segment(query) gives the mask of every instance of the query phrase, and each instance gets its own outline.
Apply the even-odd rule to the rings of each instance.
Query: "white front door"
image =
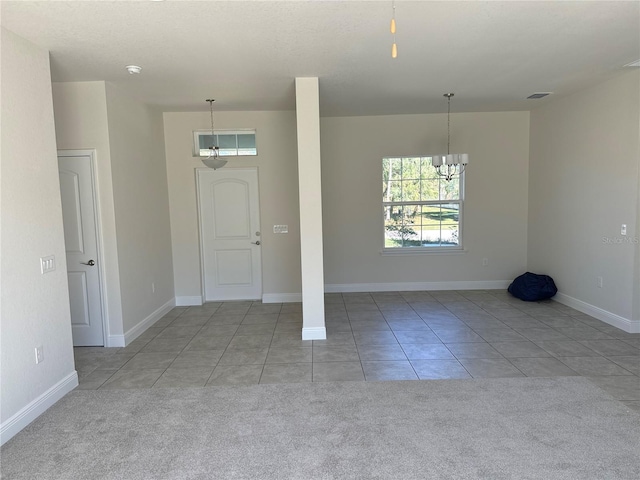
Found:
[[[224,168],[216,170],[197,169],[198,201],[199,207],[204,290],[204,301],[252,299],[260,299],[262,295],[261,246],[257,168]]]
[[[98,239],[95,209],[95,194],[92,156],[88,154],[75,156],[60,154],[58,158],[68,276],[73,342],[74,346],[104,346],[103,325],[97,243]]]

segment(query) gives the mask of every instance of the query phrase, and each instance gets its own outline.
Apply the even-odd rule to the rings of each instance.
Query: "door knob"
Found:
[[[95,265],[95,261],[91,259],[90,261],[89,259],[89,261],[85,263],[86,262],[79,262],[82,264],[90,266],[94,266]]]
[[[251,242],[251,243],[256,245],[260,245],[262,243],[259,241],[255,241],[257,242]]]

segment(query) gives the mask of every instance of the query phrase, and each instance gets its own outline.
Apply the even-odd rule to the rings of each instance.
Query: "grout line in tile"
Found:
[[[487,308],[488,302],[503,302],[502,304],[497,303],[490,308],[513,308],[533,317],[535,320],[535,308],[531,309],[522,309],[517,307],[515,302],[510,302],[501,295],[496,296],[489,291],[485,295],[494,298],[484,298],[480,299],[468,298],[464,295],[464,292],[460,293],[464,298],[463,302],[467,302],[471,305],[478,308],[488,315],[488,319],[499,322],[503,325],[495,328],[502,328],[507,327],[512,331],[519,333],[514,327],[505,323],[494,315],[490,313],[489,309]],[[468,323],[463,319],[457,316],[455,312],[456,308],[448,308],[446,304],[439,301],[435,298],[425,296],[423,300],[408,300],[401,294],[397,297],[402,300],[397,303],[400,305],[407,305],[411,310],[411,312],[421,318],[413,304],[423,301],[427,303],[432,304],[435,309],[439,311],[443,310],[451,313],[456,320],[462,323],[473,332],[478,334],[482,327],[478,325],[474,327],[472,322]],[[377,311],[372,310],[373,313],[380,314],[385,321],[387,327],[393,334],[395,339],[399,342],[396,330],[391,329],[391,325],[380,308],[383,303],[379,297],[376,301],[376,295],[380,296],[380,293],[363,293],[370,296],[373,303],[377,306]],[[114,375],[119,372],[139,353],[145,353],[140,351],[158,336],[156,334],[156,336],[145,341],[139,340],[143,347],[138,351],[133,353],[133,356],[118,369],[108,378],[102,384],[95,388],[100,388]],[[594,326],[583,322],[578,318],[573,318],[585,327],[594,328],[605,333],[611,333],[611,327],[606,324]],[[185,308],[167,325],[159,329],[158,335],[160,334],[176,320],[180,318],[187,318],[186,313],[189,308]],[[340,293],[340,298],[341,302],[330,302],[335,305],[341,305],[346,308],[349,302],[345,301],[345,295]],[[163,373],[173,365],[179,355],[186,351],[186,345],[176,353],[176,357],[169,366],[163,369]],[[572,315],[583,315],[572,311],[568,314],[558,310],[557,315],[572,319]],[[279,321],[278,320],[274,329],[271,336],[267,350],[268,352],[273,346],[273,341]],[[500,359],[505,359],[518,371],[525,375],[510,359],[498,352]],[[208,321],[202,324],[191,339],[196,338],[208,325]],[[243,316],[241,322],[245,320],[249,311],[253,305],[263,305],[262,302],[252,302],[247,311]],[[209,319],[223,306],[225,302],[221,302],[215,309],[212,309]],[[360,355],[356,344],[356,350],[359,359],[360,367],[364,377],[364,369]],[[459,358],[445,345],[447,349],[458,363],[462,365]],[[429,331],[435,333],[429,324],[423,319],[421,319]],[[262,365],[259,382],[261,380],[266,363],[266,358]],[[221,357],[229,350],[229,343],[223,349]],[[353,333],[350,323],[349,317],[347,312],[346,322],[348,322],[350,328],[349,332]],[[542,304],[541,309],[553,308],[553,305],[548,305]],[[595,357],[605,358],[607,357],[597,352],[593,352],[596,353]],[[311,364],[316,363],[312,348],[312,359]],[[525,341],[530,341],[536,345],[541,340],[533,341],[528,339]],[[615,340],[624,342],[625,338],[615,338]],[[557,355],[549,353],[552,358],[558,359]],[[415,374],[418,374],[409,360],[409,362]],[[282,313],[282,305],[281,303],[278,313]],[[215,369],[219,364],[219,359],[213,367]],[[553,330],[557,331],[557,327],[547,327]],[[638,377],[634,372],[628,372],[633,376]],[[567,339],[566,341],[577,342],[573,339]],[[526,357],[516,357],[519,358],[538,358],[536,357]],[[210,380],[213,372],[207,379],[207,383]],[[150,388],[157,383],[160,377],[158,378]],[[592,349],[583,345],[583,347],[593,351]],[[78,365],[81,365],[82,361],[77,361]],[[464,365],[463,368],[471,375]],[[232,334],[232,341],[236,334]],[[576,372],[567,365],[568,368],[576,373]],[[490,345],[490,342],[482,342]],[[629,371],[622,367],[624,371]],[[81,369],[81,366],[76,367]],[[560,360],[563,364],[565,363]]]

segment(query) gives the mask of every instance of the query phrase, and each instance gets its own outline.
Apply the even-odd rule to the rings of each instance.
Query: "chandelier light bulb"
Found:
[[[447,181],[451,181],[455,177],[463,174],[469,162],[469,155],[465,153],[460,154],[456,153],[450,153],[450,144],[451,140],[450,131],[450,108],[451,98],[455,95],[452,93],[443,94],[447,99],[447,155],[432,155],[431,158],[432,165],[435,169],[438,175],[442,177]]]
[[[397,46],[395,42],[394,42],[392,46],[392,50],[391,55],[393,59],[397,58]]]
[[[397,33],[396,32],[396,23],[395,18],[392,18],[391,21],[390,28],[390,32],[393,34]]]

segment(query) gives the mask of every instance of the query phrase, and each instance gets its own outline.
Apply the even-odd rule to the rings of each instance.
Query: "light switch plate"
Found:
[[[288,233],[288,225],[274,225],[273,228],[273,233],[276,234],[284,234]]]
[[[55,270],[55,258],[52,254],[51,256],[43,257],[40,258],[41,272],[43,274],[50,272]]]
[[[626,224],[622,224],[621,227],[621,235],[625,236],[626,234],[627,236],[627,226]]]
[[[35,348],[35,363],[38,364],[44,361],[43,350],[43,346],[40,346]]]

